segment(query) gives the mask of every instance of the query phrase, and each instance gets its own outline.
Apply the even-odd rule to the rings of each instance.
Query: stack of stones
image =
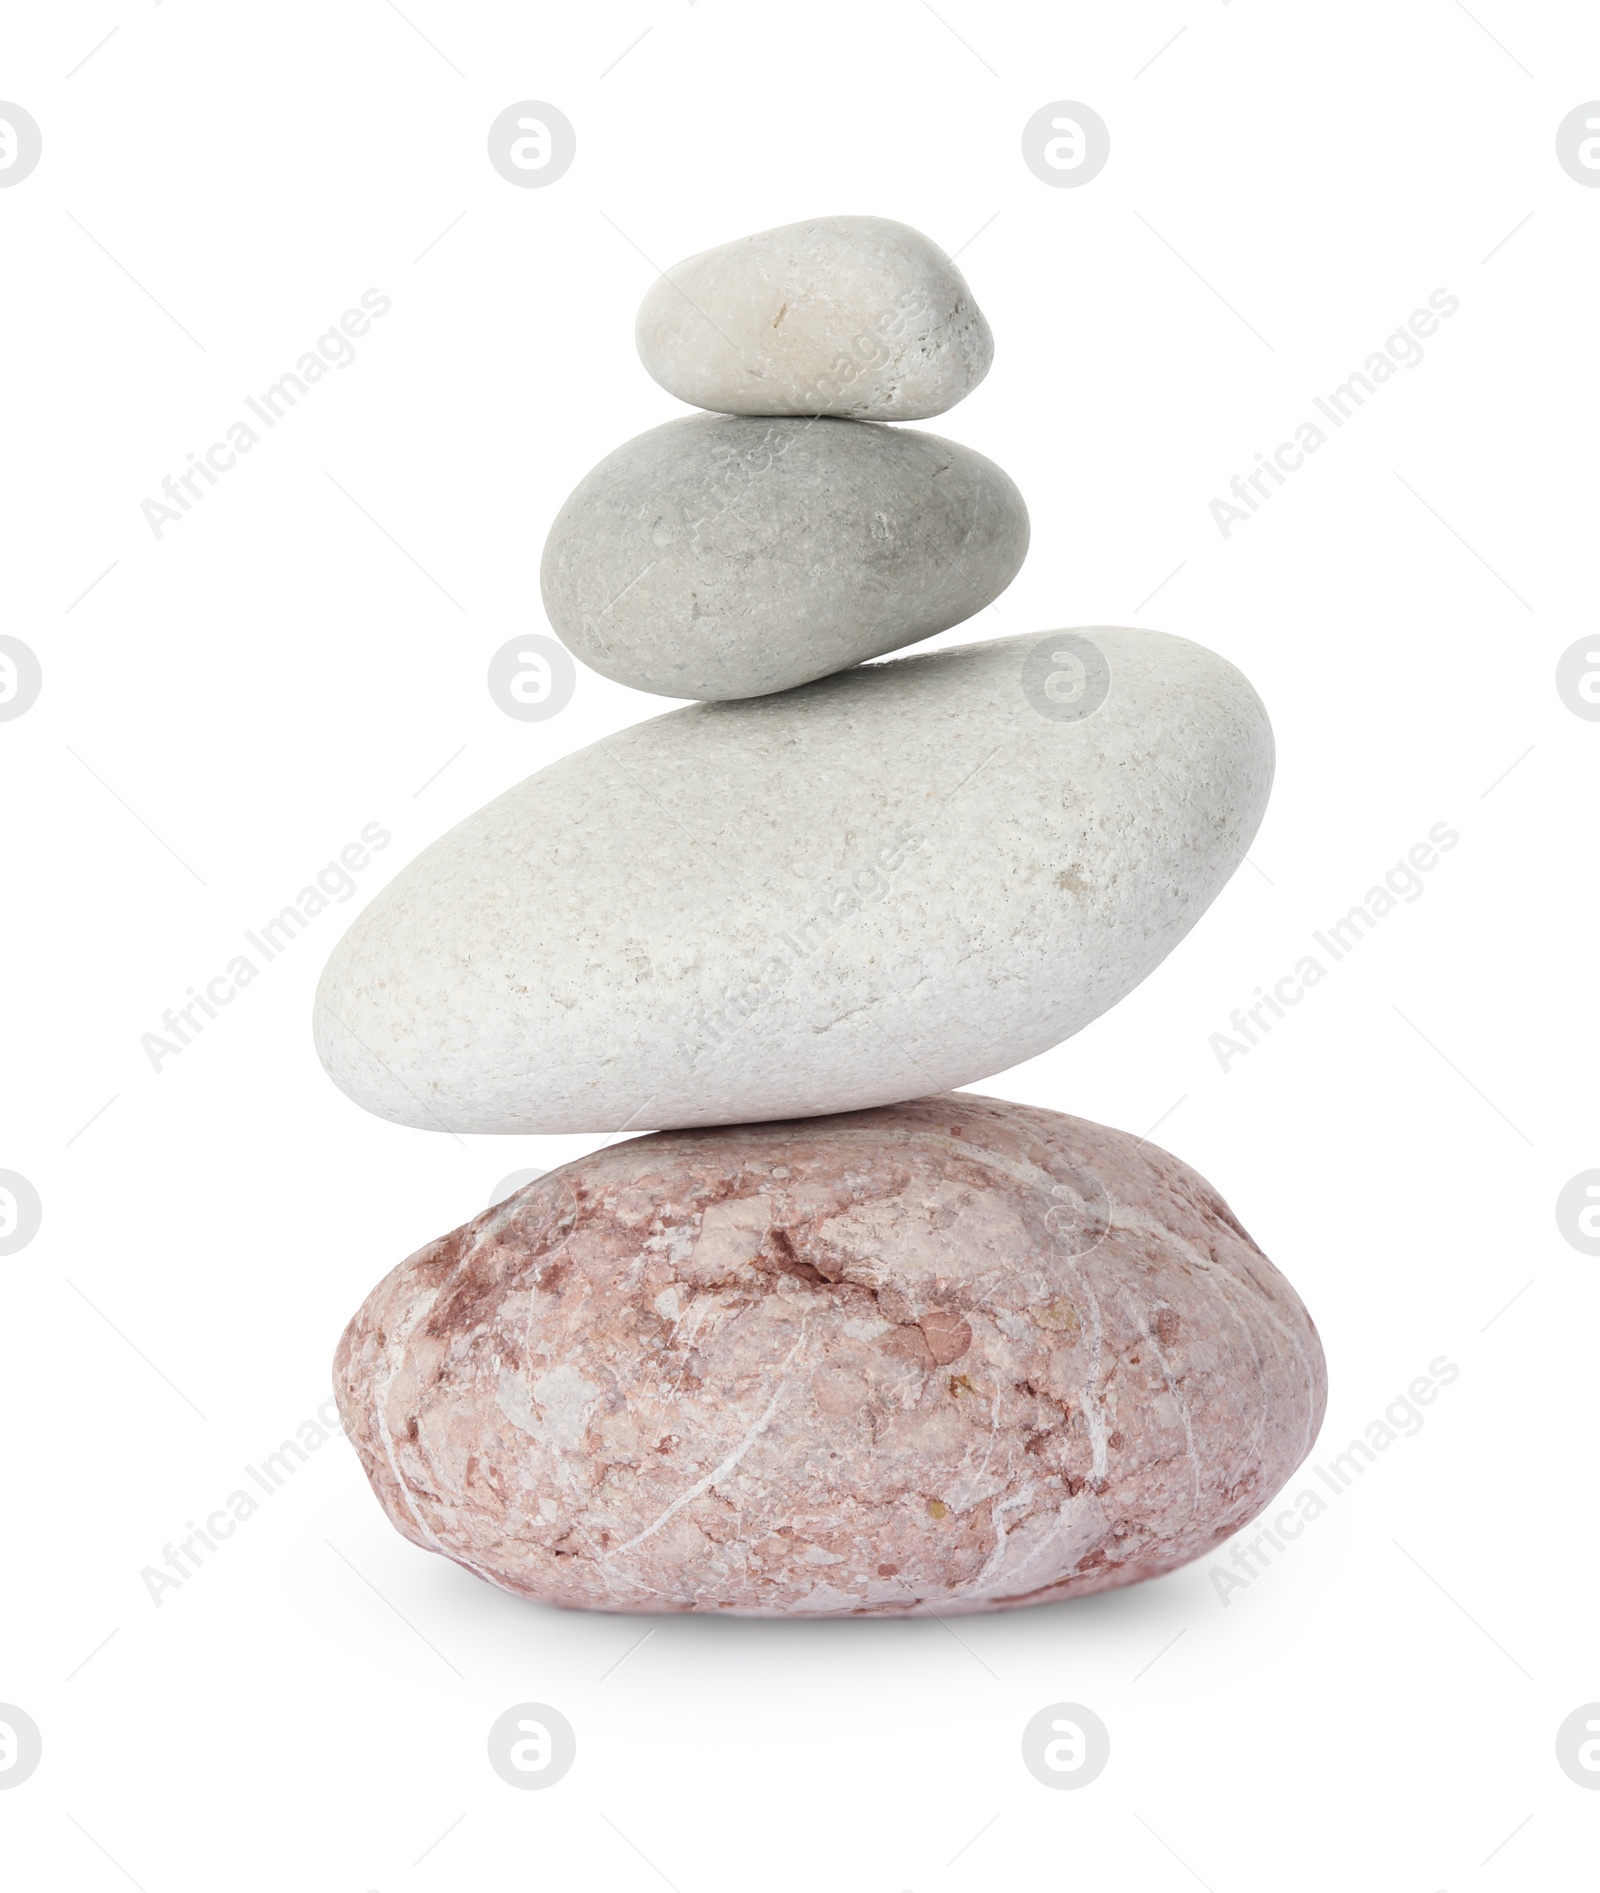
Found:
[[[1322,1350],[1305,1308],[1208,1182],[1147,1141],[1054,1112],[953,1091],[1055,1046],[1109,1008],[1164,959],[1226,883],[1262,819],[1273,768],[1269,722],[1247,680],[1207,649],[1147,630],[1046,631],[863,665],[981,611],[1020,568],[1029,524],[1016,486],[980,454],[904,425],[952,407],[988,370],[991,333],[955,265],[918,232],[877,218],[830,218],[760,233],[671,269],[640,309],[638,347],[656,380],[702,410],[626,443],[583,479],[554,522],[542,563],[546,611],[573,652],[613,680],[693,702],[572,754],[513,788],[426,850],[359,918],[330,960],[317,997],[316,1042],[329,1074],[359,1104],[399,1124],[458,1133],[640,1133],[547,1175],[402,1263],[373,1291],[340,1342],[336,1393],[371,1484],[399,1531],[511,1592],[572,1607],[789,1616],[983,1612],[1125,1585],[1193,1560],[1258,1514],[1310,1449],[1326,1398]]]

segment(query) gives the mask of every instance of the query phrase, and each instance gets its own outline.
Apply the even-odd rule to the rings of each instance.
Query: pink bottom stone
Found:
[[[834,1117],[658,1134],[618,1144],[552,1173],[402,1263],[374,1290],[344,1333],[335,1362],[335,1392],[376,1496],[402,1534],[511,1592],[561,1606],[618,1611],[838,1616],[995,1611],[1089,1593],[1155,1576],[1202,1555],[1262,1511],[1311,1449],[1325,1406],[1325,1360],[1301,1301],[1204,1179],[1158,1148],[1076,1118],[962,1093]]]

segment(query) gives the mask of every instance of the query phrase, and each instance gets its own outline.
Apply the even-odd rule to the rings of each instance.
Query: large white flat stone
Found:
[[[1098,628],[1004,639],[857,668],[777,696],[685,707],[616,734],[520,783],[432,845],[373,901],[334,950],[315,1001],[316,1045],[333,1079],[364,1107],[401,1124],[460,1132],[603,1132],[776,1119],[862,1108],[969,1084],[1046,1050],[1103,1013],[1158,965],[1202,914],[1240,862],[1267,805],[1274,751],[1266,711],[1241,673],[1203,647],[1152,631]]]

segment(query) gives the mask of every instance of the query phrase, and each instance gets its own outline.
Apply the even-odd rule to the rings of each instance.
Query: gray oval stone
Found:
[[[602,674],[636,688],[674,697],[722,699],[781,691],[933,635],[983,610],[1010,582],[1028,550],[1028,515],[1020,491],[994,463],[963,446],[917,431],[835,420],[755,419],[703,415],[676,420],[630,440],[595,467],[569,496],[550,530],[541,566],[545,612],[569,650]]]
[[[1266,807],[1274,751],[1266,712],[1242,674],[1204,647],[1148,630],[1098,629],[997,640],[853,669],[779,696],[682,708],[614,734],[520,783],[432,845],[374,899],[334,950],[317,993],[314,1037],[328,1073],[357,1103],[397,1123],[456,1132],[607,1132],[803,1117],[876,1105],[972,1083],[1046,1050],[1099,1016],[1150,973],[1193,925],[1239,864]],[[1109,685],[1097,710],[1076,719],[1046,713],[1029,659],[1042,642],[1064,653],[1057,696],[1102,665]]]
[[[948,410],[978,385],[992,364],[992,333],[955,264],[931,240],[904,224],[876,217],[845,216],[815,219],[763,231],[690,257],[670,268],[644,297],[635,335],[642,362],[655,380],[681,401],[732,414],[811,415],[901,421],[927,418]]]

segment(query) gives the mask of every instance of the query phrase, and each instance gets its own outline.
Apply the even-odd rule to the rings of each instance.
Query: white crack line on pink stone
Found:
[[[1300,1327],[1282,1316],[1272,1298],[1255,1283],[1241,1280],[1230,1267],[1205,1252],[1175,1231],[1163,1230],[1146,1214],[1130,1214],[1127,1226],[1140,1228],[1167,1241],[1184,1252],[1195,1266],[1209,1279],[1219,1273],[1233,1288],[1251,1290],[1260,1313],[1283,1337],[1301,1367],[1306,1394],[1305,1436],[1301,1460],[1310,1452],[1315,1436],[1312,1424],[1315,1405],[1314,1393],[1317,1377],[1307,1354]]]
[[[1104,1330],[1099,1301],[1075,1261],[1069,1258],[1069,1266],[1087,1304],[1091,1318],[1090,1331],[1091,1351],[1088,1371],[1083,1388],[1082,1410],[1092,1447],[1091,1478],[1094,1489],[1100,1490],[1108,1471],[1108,1444],[1101,1382]]]
[[[997,1528],[997,1544],[975,1579],[955,1593],[955,1601],[975,1599],[989,1600],[997,1594],[1007,1595],[1018,1581],[1029,1587],[1029,1565],[1051,1570],[1059,1569],[1063,1561],[1059,1553],[1048,1559],[1042,1554],[1065,1538],[1071,1548],[1071,1556],[1065,1561],[1072,1570],[1080,1566],[1089,1547],[1073,1541],[1073,1534],[1086,1515],[1100,1527],[1095,1543],[1102,1544],[1106,1536],[1104,1515],[1095,1492],[1081,1492],[1058,1506],[1047,1537],[1025,1549],[1020,1572],[1014,1573],[1003,1588],[1000,1580],[1012,1547],[1012,1535],[1000,1524],[1002,1513],[1027,1505],[1037,1493],[1037,1484],[1030,1481],[1022,1490],[996,1505],[991,1521]],[[1039,1514],[1030,1514],[1013,1530],[1022,1532]]]
[[[1099,1304],[1079,1264],[1088,1257],[1065,1256],[1060,1258],[1070,1272],[1087,1305],[1090,1315],[1091,1358],[1084,1388],[1083,1412],[1092,1447],[1091,1478],[1097,1485],[1104,1480],[1108,1467],[1108,1443],[1099,1384],[1102,1369],[1104,1330]],[[932,1139],[947,1149],[1047,1195],[1052,1191],[1056,1180],[1039,1167],[1007,1159],[962,1139],[943,1137]],[[1112,1228],[1118,1226],[1117,1218],[1124,1212],[1119,1204],[1113,1208]],[[1164,1240],[1169,1232],[1159,1231]]]
[[[1062,1257],[1087,1304],[1091,1318],[1090,1325],[1091,1352],[1088,1373],[1083,1389],[1083,1415],[1092,1446],[1091,1479],[1098,1490],[1108,1471],[1108,1444],[1100,1382],[1103,1360],[1104,1329],[1099,1304],[1078,1262],[1086,1258]],[[941,1137],[933,1140],[947,1149],[1047,1195],[1056,1180],[1038,1166],[1010,1160],[959,1138]],[[1123,1208],[1114,1205],[1112,1227],[1116,1227]],[[1151,1230],[1156,1227],[1144,1217]],[[1169,1232],[1160,1231],[1163,1240]]]
[[[1220,1273],[1226,1286],[1216,1283],[1212,1269],[1201,1270],[1203,1277],[1218,1292],[1248,1340],[1256,1364],[1261,1398],[1261,1410],[1255,1426],[1252,1448],[1259,1464],[1266,1428],[1272,1416],[1272,1401],[1267,1372],[1249,1322],[1237,1307],[1235,1297],[1247,1286],[1226,1267],[1221,1267]],[[1303,1443],[1297,1464],[1307,1458],[1314,1440],[1313,1423],[1315,1379],[1299,1336],[1290,1324],[1279,1321],[1269,1299],[1258,1292],[1254,1303],[1285,1336],[1300,1368],[1305,1397],[1305,1417]]]
[[[990,1521],[996,1532],[996,1543],[984,1565],[970,1585],[962,1587],[959,1595],[981,1597],[988,1593],[994,1580],[998,1578],[1009,1549],[1009,1534],[1003,1522],[1005,1513],[1022,1509],[1030,1503],[1037,1491],[1037,1482],[1030,1480],[1019,1491],[999,1500],[992,1509]]]
[[[1236,1305],[1236,1294],[1251,1293],[1253,1313],[1267,1320],[1287,1343],[1301,1370],[1301,1385],[1305,1390],[1305,1439],[1297,1465],[1306,1460],[1315,1437],[1312,1422],[1316,1408],[1316,1379],[1299,1327],[1278,1314],[1278,1307],[1258,1284],[1240,1277],[1231,1266],[1186,1241],[1173,1230],[1163,1230],[1145,1213],[1129,1213],[1129,1227],[1138,1227],[1179,1247],[1230,1312],[1250,1345],[1261,1396],[1261,1417],[1254,1426],[1257,1455],[1267,1420],[1271,1414],[1271,1394],[1267,1385],[1267,1370],[1249,1323]],[[1151,1342],[1151,1349],[1161,1358],[1161,1350]]]
[[[984,1480],[997,1442],[1001,1404],[1001,1395],[998,1388],[990,1400],[991,1425],[982,1460],[976,1469],[957,1485],[952,1492],[953,1508],[959,1511],[981,1502],[984,1495]]]
[[[372,1404],[379,1436],[399,1497],[420,1532],[432,1547],[443,1555],[452,1556],[421,1515],[412,1499],[408,1482],[398,1463],[386,1413],[387,1394],[404,1360],[404,1345],[437,1300],[439,1291],[435,1290],[411,1300],[403,1334],[391,1334],[385,1353],[386,1363],[373,1387]]]
[[[688,1367],[689,1358],[708,1313],[716,1314],[720,1307],[720,1299],[714,1295],[696,1295],[685,1313],[673,1324],[666,1346],[679,1349],[681,1357],[676,1373],[665,1396],[657,1394],[655,1407],[651,1410],[653,1424],[674,1402]]]
[[[538,1301],[538,1283],[552,1262],[560,1256],[578,1229],[579,1205],[569,1186],[558,1176],[554,1179],[559,1185],[571,1214],[570,1225],[560,1239],[540,1260],[528,1291],[528,1311],[523,1333],[523,1374],[530,1406],[538,1405],[533,1396],[531,1363],[533,1348],[533,1327]],[[517,1199],[515,1195],[491,1213],[492,1219],[482,1223],[462,1264],[469,1261],[483,1241],[499,1236],[512,1217]],[[581,1535],[594,1553],[597,1566],[604,1566],[604,1557],[588,1530],[573,1517],[570,1529]],[[500,1589],[521,1595],[499,1577],[465,1560],[459,1560]],[[601,1569],[610,1594],[615,1595],[610,1573]],[[659,1595],[653,1588],[636,1579],[633,1583]]]
[[[386,1414],[386,1394],[404,1360],[404,1347],[420,1323],[432,1309],[442,1291],[436,1289],[412,1301],[403,1335],[390,1337],[390,1344],[386,1352],[389,1365],[374,1389],[373,1404],[379,1435],[400,1498],[421,1534],[438,1553],[464,1566],[489,1582],[499,1585],[499,1579],[460,1553],[446,1546],[423,1517],[413,1499],[409,1485],[399,1466]]]
[[[456,1562],[464,1564],[476,1574],[491,1582],[497,1582],[491,1574],[444,1544],[422,1515],[413,1500],[409,1484],[397,1463],[392,1437],[382,1405],[376,1405],[379,1432],[400,1499],[420,1532],[434,1550]],[[386,1376],[378,1396],[380,1402],[397,1367]]]
[[[739,1443],[723,1462],[676,1499],[647,1527],[614,1551],[604,1554],[600,1562],[608,1563],[627,1554],[656,1533],[675,1515],[726,1477],[743,1459],[770,1420],[791,1383],[787,1371],[806,1339],[806,1325],[803,1321],[800,1334],[780,1369],[779,1384],[766,1408],[746,1432]]]
[[[1181,1417],[1186,1440],[1186,1456],[1189,1462],[1193,1485],[1188,1523],[1192,1523],[1199,1509],[1201,1494],[1201,1467],[1196,1447],[1190,1407],[1173,1374],[1164,1353],[1140,1310],[1135,1307],[1125,1293],[1121,1297],[1124,1309],[1136,1327],[1160,1366],[1167,1389],[1177,1406]]]
[[[1259,1464],[1263,1456],[1265,1429],[1271,1415],[1271,1405],[1265,1365],[1250,1327],[1237,1307],[1231,1293],[1208,1274],[1202,1273],[1201,1277],[1206,1287],[1221,1304],[1242,1335],[1254,1363],[1260,1400],[1260,1407],[1253,1424],[1250,1456]]]

